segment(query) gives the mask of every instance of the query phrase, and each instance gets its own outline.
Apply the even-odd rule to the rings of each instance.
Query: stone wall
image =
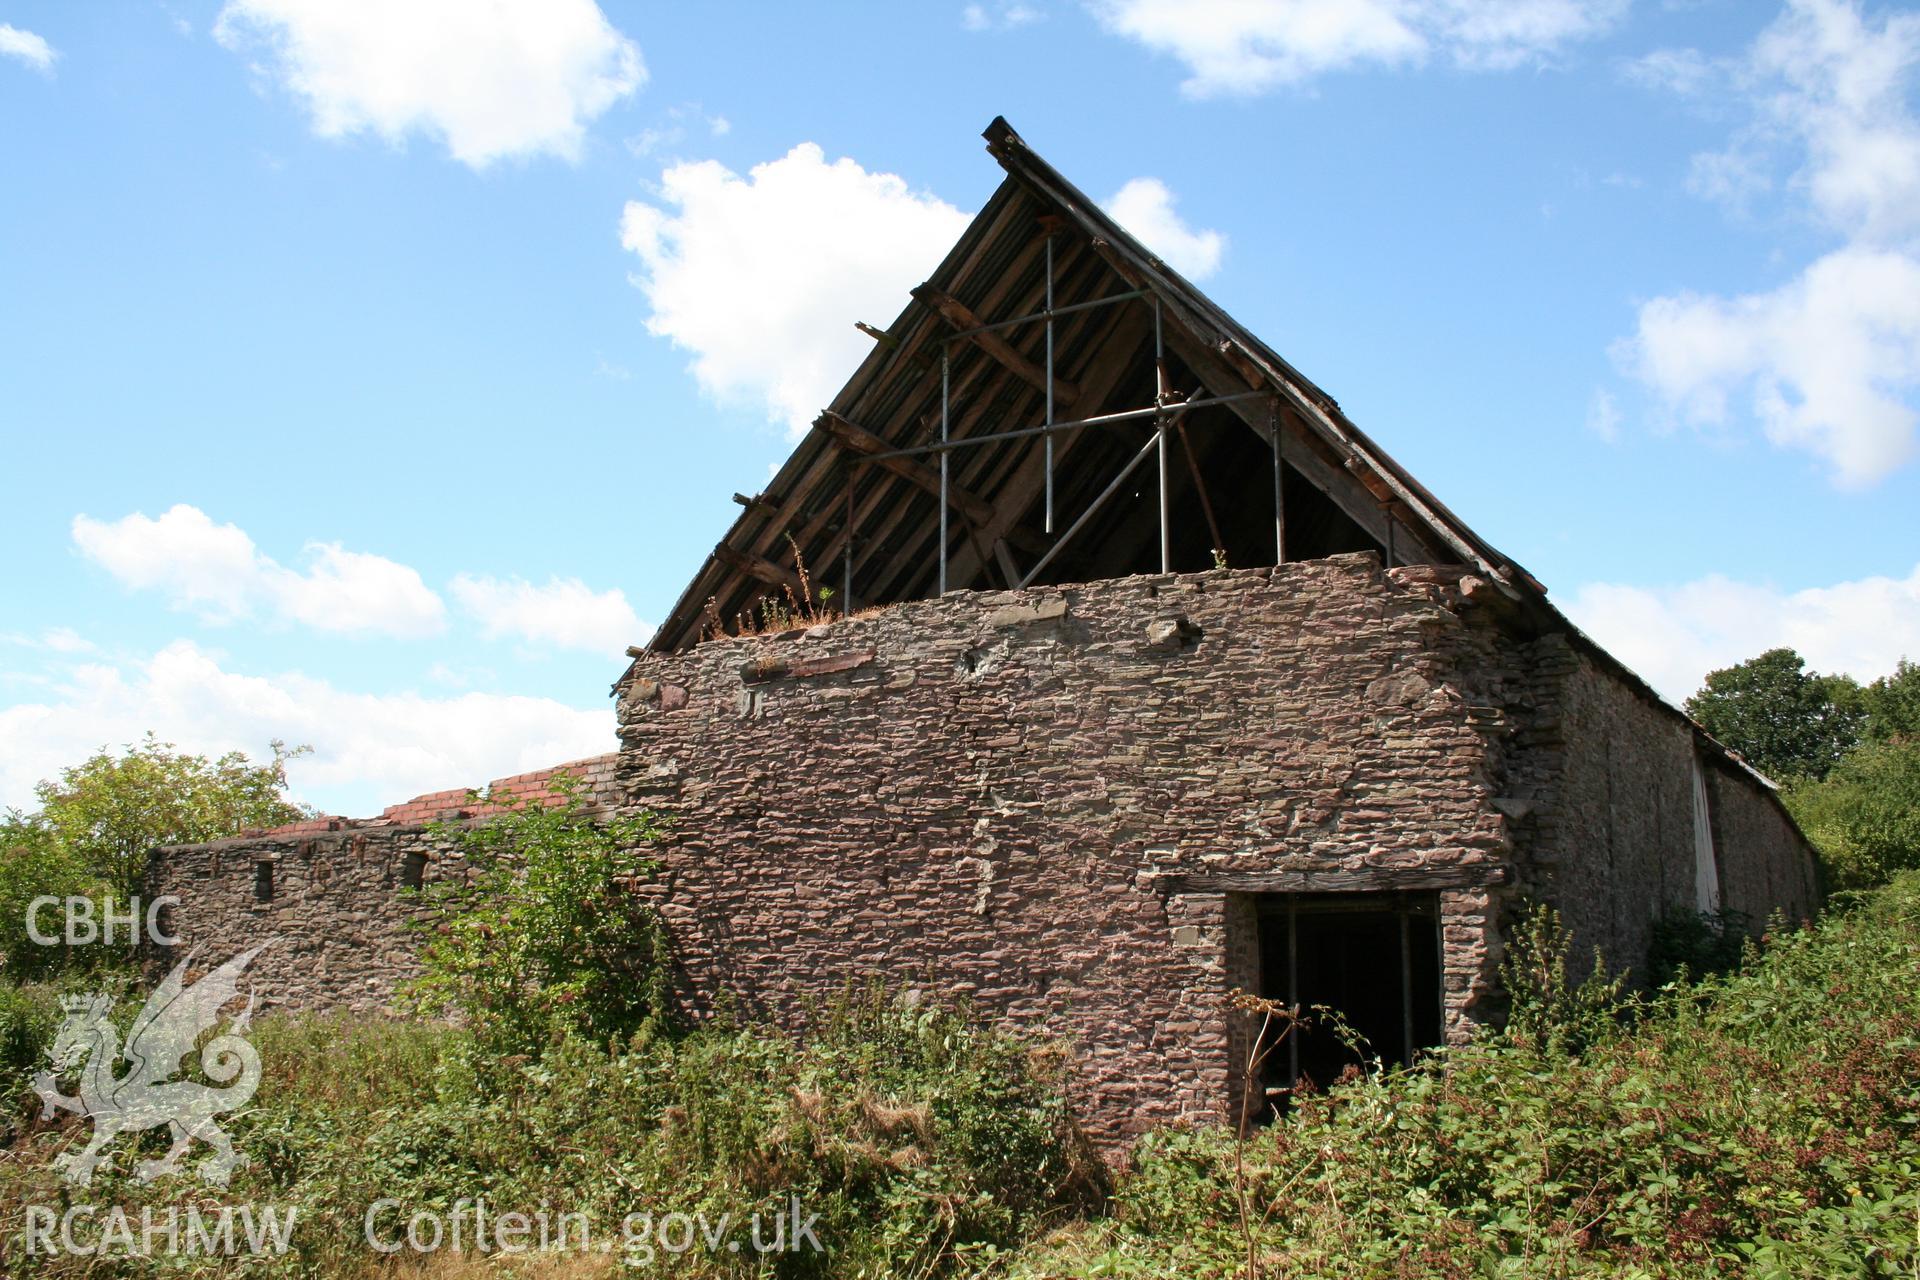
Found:
[[[1433,875],[1458,882],[1441,893],[1450,1031],[1462,1035],[1493,980],[1490,928],[1512,870],[1507,819],[1490,804],[1504,789],[1506,703],[1528,691],[1519,647],[1464,604],[1447,573],[1419,567],[1383,573],[1375,556],[1355,555],[1265,569],[1121,580],[1055,590],[958,594],[782,637],[709,642],[681,655],[644,655],[621,685],[622,782],[633,801],[679,814],[661,899],[693,1004],[708,1008],[726,992],[752,1012],[787,1019],[844,983],[874,976],[971,1000],[998,1015],[1062,1036],[1078,1047],[1083,1112],[1107,1137],[1183,1117],[1218,1118],[1230,1101],[1228,987],[1248,981],[1245,940],[1233,936],[1230,895],[1263,877]]]
[[[1780,805],[1754,803],[1755,783],[1743,770],[1709,757],[1706,775],[1723,906],[1746,916],[1754,929],[1763,929],[1770,916],[1779,911],[1791,925],[1803,922],[1817,910],[1821,898],[1814,862],[1807,856],[1804,839]]]
[[[653,895],[671,930],[686,1006],[697,1015],[724,1003],[793,1027],[846,985],[881,977],[1061,1037],[1075,1049],[1077,1106],[1096,1138],[1113,1143],[1156,1123],[1232,1115],[1234,1066],[1247,1024],[1226,1010],[1227,992],[1259,983],[1254,894],[1386,887],[1433,893],[1441,928],[1446,1034],[1457,1039],[1499,1010],[1495,982],[1502,926],[1519,897],[1549,898],[1613,965],[1641,964],[1652,918],[1693,896],[1692,726],[1568,630],[1523,625],[1483,580],[1427,565],[1389,570],[1369,553],[1251,570],[1128,579],[1022,592],[958,593],[783,635],[714,640],[679,655],[642,654],[618,685],[621,753],[584,763],[606,804],[657,809],[676,819]],[[398,883],[410,855],[425,855],[428,878],[460,872],[424,818],[462,815],[467,793],[446,792],[397,806],[381,818],[166,851],[157,864],[161,890],[182,893],[181,932],[216,953],[283,936],[258,965],[266,985],[294,1006],[382,1007],[414,963]],[[1801,915],[1814,903],[1809,852],[1772,795],[1747,772],[1708,753],[1708,785],[1727,905]],[[254,866],[276,864],[275,901],[252,901]]]
[[[486,788],[487,802],[465,789],[430,793],[387,808],[378,819],[356,820],[329,816],[208,844],[169,847],[156,851],[149,874],[149,893],[177,895],[181,903],[168,911],[165,923],[181,944],[153,961],[166,966],[197,946],[200,960],[217,963],[270,938],[276,939],[251,965],[251,977],[267,1008],[386,1010],[400,984],[418,972],[411,911],[401,889],[414,868],[423,883],[465,873],[454,829],[467,822],[483,820],[506,804],[534,798],[555,803],[554,778],[562,772],[578,780],[587,801],[604,808],[610,799],[616,757],[607,755],[494,781]],[[261,865],[270,866],[271,896],[260,898]]]
[[[1698,759],[1708,781],[1709,811],[1721,905],[1752,915],[1756,927],[1776,908],[1797,920],[1812,913],[1816,903],[1812,852],[1772,792],[1756,775],[1730,760],[1688,721],[1565,634],[1552,634],[1533,644],[1537,694],[1528,741],[1540,786],[1539,805],[1525,821],[1532,895],[1558,907],[1575,937],[1574,969],[1583,973],[1597,947],[1610,970],[1627,970],[1634,981],[1643,976],[1654,922],[1674,907],[1706,909],[1696,890],[1694,761]]]

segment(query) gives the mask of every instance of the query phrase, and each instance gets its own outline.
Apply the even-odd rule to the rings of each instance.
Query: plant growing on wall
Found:
[[[582,799],[576,779],[557,780],[558,803],[526,799],[484,822],[445,828],[465,862],[464,873],[431,880],[415,892],[431,910],[416,925],[426,933],[421,974],[407,990],[417,1012],[464,1014],[481,1044],[499,1054],[538,1054],[557,1039],[576,1033],[602,1045],[623,1041],[645,1026],[666,1018],[670,1000],[669,947],[658,914],[633,892],[660,864],[647,853],[663,826],[653,815],[603,819]]]

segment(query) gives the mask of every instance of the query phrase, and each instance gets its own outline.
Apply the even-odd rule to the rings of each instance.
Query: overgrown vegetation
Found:
[[[481,1194],[497,1209],[585,1212],[601,1232],[635,1211],[700,1213],[737,1223],[802,1202],[826,1250],[748,1259],[723,1251],[654,1256],[652,1267],[682,1275],[1248,1276],[1911,1276],[1920,1256],[1920,875],[1908,874],[1805,932],[1777,935],[1737,971],[1624,1004],[1605,978],[1571,979],[1552,917],[1538,912],[1516,941],[1509,979],[1525,987],[1514,1032],[1451,1051],[1422,1068],[1369,1076],[1312,1099],[1243,1144],[1226,1129],[1169,1130],[1146,1137],[1108,1202],[1069,1125],[1058,1051],[879,990],[848,993],[801,1039],[728,1019],[677,1033],[646,1019],[625,1043],[606,1047],[562,1029],[538,1057],[487,1052],[468,1028],[323,1018],[263,1023],[255,1035],[269,1075],[234,1135],[256,1161],[218,1196],[194,1184],[134,1185],[132,1141],[88,1198],[105,1204],[270,1203],[300,1208],[294,1253],[268,1264],[192,1260],[206,1274],[395,1275],[362,1239],[366,1206],[390,1197],[374,1227],[391,1241],[409,1212]],[[18,1233],[20,1205],[66,1203],[47,1160],[79,1135],[74,1124],[43,1128],[25,1109],[0,1174],[1,1230]],[[14,1237],[7,1274],[174,1274],[157,1261],[23,1258]],[[20,1031],[36,1057],[48,1030],[44,1015]],[[547,1274],[613,1274],[602,1257]],[[435,1275],[496,1274],[476,1268],[441,1258]]]
[[[668,947],[658,917],[633,890],[658,868],[646,851],[660,831],[652,816],[603,818],[588,807],[575,779],[556,779],[559,803],[527,800],[480,824],[453,824],[439,828],[456,839],[471,874],[430,883],[417,893],[432,912],[421,920],[423,973],[408,992],[415,1011],[431,1015],[458,1013],[467,1019],[481,1047],[500,1055],[539,1054],[549,1043],[572,1034],[601,1045],[622,1043],[645,1025],[665,1018],[669,1005]]]
[[[1241,1147],[1223,1130],[1157,1132],[1135,1150],[1136,1168],[1119,1186],[1111,1214],[1034,1245],[1006,1263],[1007,1276],[1247,1276],[1248,1263],[1235,1170],[1254,1180],[1263,1223],[1254,1269],[1271,1277],[1514,1277],[1911,1276],[1920,1265],[1920,929],[1920,876],[1910,874],[1808,932],[1781,936],[1744,971],[1659,994],[1633,1019],[1604,1015],[1561,982],[1557,1003],[1581,1033],[1571,1038],[1525,1031],[1448,1053],[1440,1066],[1374,1076],[1302,1103],[1296,1114]]]
[[[483,1197],[493,1213],[576,1214],[616,1250],[547,1260],[536,1275],[614,1275],[623,1261],[687,1276],[1305,1276],[1914,1276],[1920,1265],[1920,871],[1852,899],[1804,933],[1772,931],[1763,954],[1736,917],[1677,912],[1657,925],[1651,965],[1664,991],[1629,997],[1601,960],[1570,966],[1565,930],[1546,908],[1522,917],[1502,965],[1512,1004],[1508,1030],[1402,1070],[1367,1075],[1315,1097],[1244,1141],[1227,1128],[1157,1131],[1133,1150],[1131,1169],[1112,1183],[1071,1126],[1062,1049],[904,994],[862,989],[810,1014],[804,1037],[730,1014],[690,1027],[668,1017],[668,943],[644,901],[658,825],[645,817],[607,823],[569,793],[558,803],[527,803],[459,834],[472,873],[421,894],[427,972],[412,992],[422,1013],[457,1013],[457,1023],[318,1017],[261,1021],[253,1036],[267,1071],[258,1095],[229,1125],[253,1163],[217,1192],[191,1180],[139,1185],[128,1171],[167,1145],[162,1130],[127,1139],[85,1194],[62,1185],[50,1160],[86,1136],[86,1121],[43,1121],[28,1085],[59,1025],[61,991],[131,978],[55,966],[38,981],[0,986],[0,1080],[8,1103],[0,1154],[0,1272],[9,1275],[502,1275],[480,1257],[379,1255],[367,1239],[402,1240],[407,1217]],[[277,1206],[298,1216],[289,1254],[279,1257],[27,1255],[22,1236],[26,1206]],[[48,823],[15,818],[0,894],[24,894],[35,876],[92,875],[112,894],[107,872]],[[698,1215],[717,1234],[679,1253],[622,1231],[631,1215]],[[755,1217],[807,1222],[822,1248],[732,1252]],[[1843,783],[1858,748],[1821,785]]]
[[[369,1205],[394,1200],[373,1219],[377,1239],[403,1238],[408,1216],[483,1195],[495,1212],[584,1213],[596,1240],[619,1241],[626,1214],[703,1214],[745,1241],[751,1216],[790,1216],[796,1199],[825,1252],[805,1247],[759,1258],[699,1247],[681,1258],[657,1250],[651,1265],[675,1274],[893,1276],[952,1270],[981,1249],[1005,1249],[1092,1205],[1093,1165],[1077,1150],[1061,1095],[1058,1054],[946,1011],[870,992],[854,992],[824,1011],[804,1042],[757,1027],[718,1023],[676,1037],[645,1028],[615,1051],[566,1035],[539,1058],[497,1059],[463,1030],[418,1023],[321,1018],[263,1023],[254,1036],[268,1073],[251,1109],[233,1128],[252,1160],[216,1202],[295,1207],[294,1250],[274,1262],[192,1260],[204,1272],[358,1275],[380,1261],[363,1237]],[[2,1267],[8,1275],[179,1274],[181,1261],[26,1257],[20,1247],[22,1205],[67,1203],[47,1159],[77,1136],[74,1127],[33,1128],[0,1165],[0,1229],[11,1238]],[[198,1184],[137,1185],[125,1172],[137,1158],[130,1143],[85,1198],[129,1207],[216,1199]]]
[[[816,589],[800,548],[792,533],[785,534],[793,565],[793,581],[782,585],[779,593],[767,592],[760,597],[756,606],[736,615],[731,627],[720,617],[716,599],[710,596],[704,605],[701,636],[703,640],[773,634],[830,622],[841,616],[841,611],[830,605],[836,591],[824,583]]]

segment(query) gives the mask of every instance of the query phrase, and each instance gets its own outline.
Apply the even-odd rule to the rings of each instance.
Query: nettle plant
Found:
[[[463,1015],[480,1044],[504,1054],[540,1054],[547,1045],[572,1033],[603,1045],[615,1045],[668,1018],[671,990],[669,943],[659,916],[634,890],[661,865],[647,850],[661,837],[665,823],[654,815],[602,817],[582,797],[578,780],[563,777],[554,783],[561,801],[526,800],[481,823],[443,826],[464,857],[467,873],[412,889],[431,910],[415,925],[425,933],[421,974],[406,991],[416,1013]]]

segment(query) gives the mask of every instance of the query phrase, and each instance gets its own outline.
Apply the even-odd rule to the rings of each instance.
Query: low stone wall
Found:
[[[417,943],[402,887],[416,871],[422,883],[465,874],[453,826],[484,819],[512,801],[558,802],[553,780],[562,772],[578,780],[583,798],[602,809],[611,802],[616,757],[607,755],[494,781],[485,790],[489,803],[465,789],[433,793],[390,807],[374,820],[325,817],[208,844],[166,847],[155,852],[148,878],[150,895],[175,894],[181,903],[168,912],[167,925],[181,943],[153,961],[166,966],[197,947],[200,960],[216,963],[273,938],[251,967],[251,979],[266,1008],[388,1010],[398,986],[418,972]],[[262,897],[263,874],[271,885]]]

